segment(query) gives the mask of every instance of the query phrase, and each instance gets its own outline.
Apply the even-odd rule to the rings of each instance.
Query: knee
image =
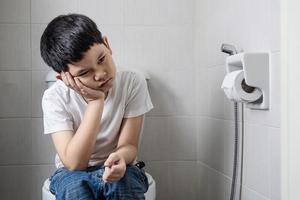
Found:
[[[71,200],[76,199],[93,199],[93,194],[92,190],[93,186],[90,184],[92,184],[86,175],[79,172],[73,172],[71,173],[66,175],[60,179],[56,189],[56,198],[59,199]]]

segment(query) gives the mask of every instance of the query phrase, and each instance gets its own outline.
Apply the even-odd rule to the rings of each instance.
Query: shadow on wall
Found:
[[[152,73],[148,82],[148,87],[149,91],[154,107],[148,114],[148,116],[166,116],[175,115],[175,109],[177,97],[176,96],[172,91],[171,89],[167,87],[166,83],[161,81],[161,77],[157,77]]]
[[[151,78],[148,83],[149,92],[154,106],[154,109],[147,114],[144,130],[138,156],[139,160],[144,160],[146,164],[145,170],[151,174],[157,183],[157,199],[183,199],[187,198],[196,200],[199,195],[198,185],[197,170],[197,117],[191,115],[179,114],[180,111],[184,109],[188,101],[182,101],[183,97],[179,98],[178,95],[184,93],[183,88],[179,88],[175,91],[177,85],[172,85],[172,82],[166,79],[162,79],[163,75],[159,77],[151,73]]]

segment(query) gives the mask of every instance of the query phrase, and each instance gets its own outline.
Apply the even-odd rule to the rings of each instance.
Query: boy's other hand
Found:
[[[119,180],[124,176],[126,169],[126,164],[125,159],[120,156],[115,152],[113,153],[111,153],[107,159],[104,164],[105,168],[104,172],[102,177],[104,182],[114,182]]]
[[[76,77],[74,79],[72,76],[69,72],[61,72],[61,77],[64,83],[70,88],[74,90],[85,98],[88,102],[93,100],[100,99],[105,99],[105,94],[104,92],[100,90],[96,90],[88,87],[83,84],[80,80],[80,79]]]

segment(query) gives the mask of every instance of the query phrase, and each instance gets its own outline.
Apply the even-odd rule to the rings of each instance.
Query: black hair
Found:
[[[83,54],[94,44],[103,43],[102,35],[100,31],[97,29],[97,25],[91,19],[86,16],[79,14],[70,14],[66,15],[60,15],[56,17],[48,24],[41,37],[40,46],[41,55],[46,64],[53,68],[56,72],[60,73],[62,71],[68,71],[68,64],[79,61],[83,58]]]

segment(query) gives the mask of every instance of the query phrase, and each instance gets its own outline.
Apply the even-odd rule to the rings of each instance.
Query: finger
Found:
[[[78,87],[78,91],[84,95],[89,95],[90,97],[91,93],[90,95],[90,90],[93,90],[83,84],[80,80],[79,78],[75,78],[75,82]]]
[[[111,168],[111,173],[117,173],[121,174],[122,170],[123,172],[123,167],[121,165],[117,164],[118,165],[113,165]]]
[[[74,78],[72,78],[74,89],[76,92],[81,93],[81,90],[78,84],[78,80],[80,80],[76,77]]]
[[[119,181],[121,178],[122,177],[119,177],[115,178],[110,178],[106,180],[106,182],[111,183]]]
[[[113,178],[117,177],[121,175],[120,172],[114,171],[110,171],[110,172],[107,177],[109,180],[109,178]]]
[[[99,92],[102,92],[104,94],[102,91],[93,89],[84,85],[81,81],[80,84],[81,82],[80,87],[81,91],[83,91],[87,94],[92,97],[96,97],[99,96]]]
[[[62,79],[64,83],[68,86],[69,86],[69,83],[64,72],[62,70],[61,75]]]
[[[125,174],[120,171],[112,171],[111,168],[109,168],[105,171],[107,172],[103,174],[103,180],[108,181],[113,181],[118,180],[124,176],[124,175]]]
[[[121,174],[111,174],[113,175],[109,176],[109,179],[114,180],[120,179],[122,176]]]
[[[106,178],[110,175],[111,171],[110,167],[105,167],[104,174],[103,172],[103,177],[107,177]]]
[[[119,174],[112,174],[110,175],[106,177],[105,176],[105,181],[110,182],[116,181],[121,179],[123,176]]]
[[[87,88],[80,80],[79,78],[75,77],[75,80],[74,78],[76,85],[77,83],[78,88],[80,89],[84,89],[84,87]]]
[[[107,159],[104,164],[105,167],[109,167],[109,168],[113,165],[111,164],[112,162],[111,161]]]
[[[66,74],[67,79],[70,84],[71,88],[77,91],[78,91],[78,88],[75,82],[74,81],[73,77],[72,76],[69,72],[64,73]]]
[[[80,93],[85,96],[85,97],[94,99],[97,98],[101,97],[105,97],[105,93],[102,90],[98,89],[99,90],[91,88],[83,84],[80,80],[81,79],[75,78],[75,81],[78,86],[80,90]]]
[[[102,178],[104,182],[106,182],[110,174],[110,168],[109,167],[105,167],[104,172]]]
[[[77,85],[79,93],[80,91],[81,93],[82,88],[82,84],[83,85],[80,80],[79,78],[75,77],[74,80],[76,85]]]
[[[113,155],[115,154],[110,154],[110,155],[107,159],[104,164],[106,166],[110,166],[111,167],[117,160],[117,158]]]
[[[111,170],[113,169],[108,167],[105,169],[105,173],[103,175],[104,179],[113,179],[118,178],[122,176],[123,176],[123,174],[122,170]]]
[[[78,88],[76,84],[72,75],[68,72],[66,72],[66,76],[70,84],[73,89],[78,90]]]
[[[107,179],[112,179],[120,177],[122,175],[120,173],[116,173],[108,172],[104,178]]]
[[[124,176],[121,174],[111,174],[111,175],[107,177],[107,180],[118,180],[122,178]]]

